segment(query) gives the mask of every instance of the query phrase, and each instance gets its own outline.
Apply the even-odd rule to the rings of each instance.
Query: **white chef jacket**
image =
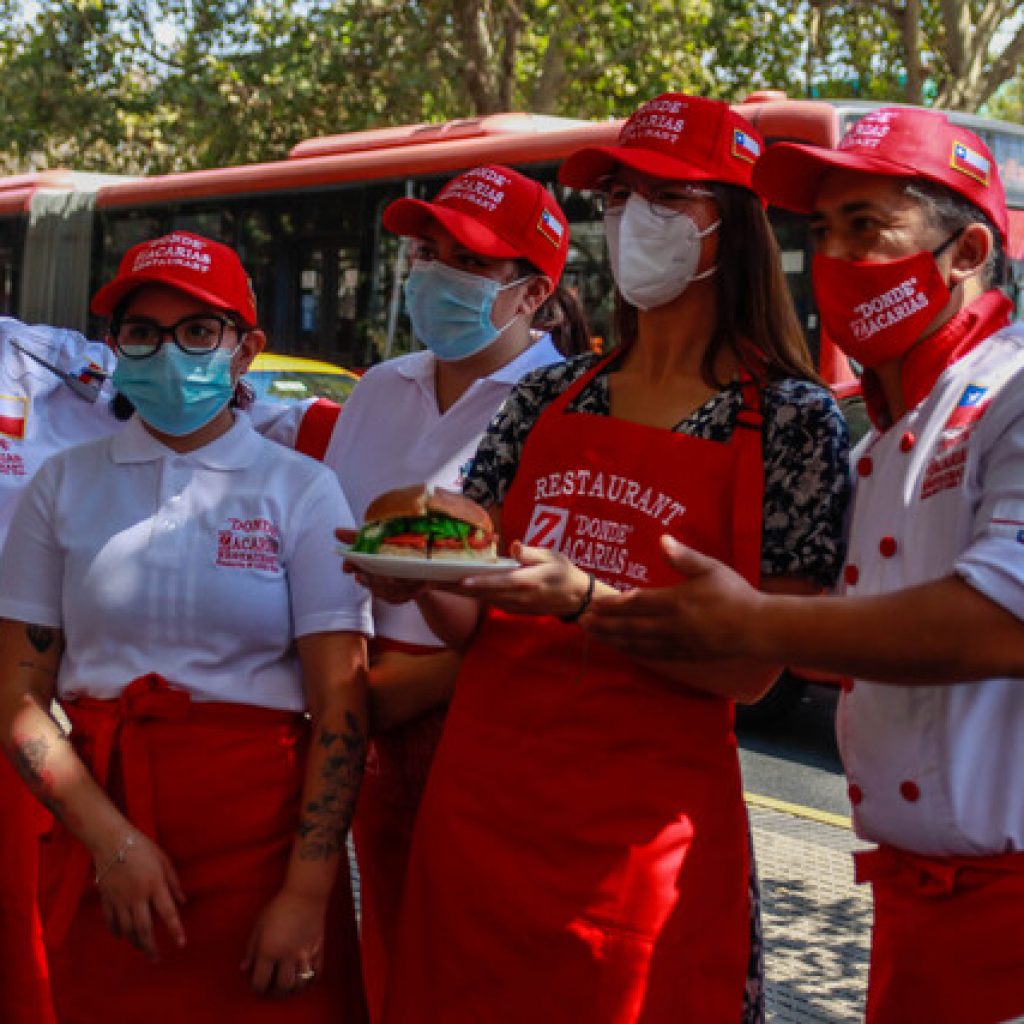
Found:
[[[1014,326],[998,332],[944,370],[927,397],[885,432],[871,431],[853,455],[858,474],[844,590],[849,595],[885,594],[957,573],[979,592],[1024,619],[1024,326]],[[856,680],[839,701],[838,738],[849,782],[855,826],[860,837],[926,855],[991,855],[1024,850],[1024,679],[990,679],[980,682],[930,686],[899,686]]]
[[[10,318],[0,318],[0,539],[6,534],[20,492],[46,459],[64,448],[110,434],[118,425],[108,406],[113,392],[108,382],[100,390],[95,403],[78,397],[57,375],[15,347],[15,343],[63,370],[78,377],[90,363],[108,375],[115,367],[114,353],[103,343],[88,341],[77,332],[40,325],[30,326]]]
[[[340,630],[371,633],[369,596],[340,568],[332,528],[353,521],[334,474],[316,463],[259,436],[247,416],[237,415],[230,431],[196,451],[178,454],[154,439],[136,417],[114,435],[59,453],[41,467],[19,503],[0,562],[0,616],[63,629],[66,646],[57,683],[61,696],[116,697],[132,679],[153,671],[190,690],[195,699],[226,701],[296,711],[306,707],[293,636]]]
[[[459,491],[485,429],[515,384],[528,372],[564,359],[546,333],[515,359],[485,378],[478,379],[443,415],[439,410],[435,386],[435,357],[430,351],[420,351],[375,365],[364,375],[346,401],[323,462],[336,471],[357,521],[361,523],[369,502],[387,490],[421,482]],[[441,647],[441,642],[427,626],[414,603],[398,605],[374,601],[374,621],[377,635],[412,644]]]

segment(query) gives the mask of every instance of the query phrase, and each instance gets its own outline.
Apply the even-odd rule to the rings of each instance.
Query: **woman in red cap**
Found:
[[[486,434],[467,479],[466,493],[489,506],[520,569],[463,581],[461,596],[428,591],[417,599],[449,641],[466,649],[449,717],[421,809],[409,870],[397,959],[386,1002],[387,1023],[543,1020],[572,1024],[687,1021],[732,1024],[743,1019],[750,950],[749,843],[732,722],[733,700],[756,700],[779,670],[750,662],[657,663],[596,643],[578,624],[595,594],[666,585],[675,579],[659,548],[664,533],[714,552],[766,590],[807,593],[831,583],[841,561],[841,528],[847,497],[845,425],[831,396],[817,380],[786,289],[777,249],[749,174],[761,144],[754,130],[723,103],[669,93],[642,106],[625,124],[617,146],[577,152],[561,170],[564,183],[601,192],[617,297],[620,348],[606,358],[585,357],[534,373],[519,383]],[[483,616],[468,613],[466,594],[483,601]]]
[[[40,468],[19,505],[1,561],[0,737],[23,777],[58,822],[43,852],[41,890],[55,1007],[61,1022],[359,1022],[365,1018],[344,848],[365,752],[365,635],[371,630],[368,596],[331,568],[333,540],[326,525],[348,509],[336,480],[329,471],[263,438],[231,407],[239,379],[263,345],[246,273],[231,248],[179,231],[129,250],[114,281],[95,295],[92,309],[111,318],[109,340],[118,355],[113,384],[135,406],[136,416],[117,434],[58,454]],[[55,696],[73,725],[69,738],[48,714]]]
[[[408,198],[395,201],[383,213],[385,228],[413,240],[412,268],[404,286],[413,333],[426,349],[372,367],[349,398],[324,460],[335,469],[357,520],[378,493],[417,481],[457,490],[487,425],[516,382],[528,372],[563,360],[556,333],[532,327],[553,311],[569,321],[569,336],[560,342],[579,352],[588,344],[586,325],[558,285],[568,252],[568,224],[554,197],[542,184],[508,168],[498,165],[473,168],[448,182],[431,202]],[[446,650],[412,604],[399,606],[380,599],[375,602],[370,681],[372,740],[354,828],[355,847],[360,866],[361,934],[364,974],[372,1019],[378,1019],[391,958],[414,822],[458,665],[458,655]]]

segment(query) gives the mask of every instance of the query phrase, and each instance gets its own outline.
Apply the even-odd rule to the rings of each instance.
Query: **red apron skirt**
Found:
[[[61,825],[42,846],[41,891],[55,1004],[61,1024],[216,1024],[233,1021],[249,1024],[346,1024],[365,1021],[354,918],[347,867],[343,862],[327,922],[324,972],[303,993],[283,999],[256,996],[239,968],[258,914],[282,885],[299,817],[309,725],[303,715],[233,704],[198,703],[154,675],[130,683],[119,701],[82,699],[66,704],[76,751],[130,821],[163,849],[176,868],[188,901],[179,909],[188,944],[177,950],[157,923],[160,963],[153,964],[124,939],[115,939],[106,928],[98,894],[92,882],[93,864],[85,848]]]
[[[513,616],[490,610],[464,661],[417,823],[396,956],[385,1003],[385,1024],[520,1024],[524,1021],[556,1021],[560,1024],[734,1024],[741,1019],[749,953],[748,838],[730,701],[689,690],[592,639],[577,626],[548,617]],[[555,549],[615,587],[664,586],[678,580],[661,556],[659,537],[669,532],[757,579],[759,564],[763,485],[759,414],[751,410],[726,444],[565,410],[596,370],[553,401],[531,431],[502,514],[507,539]]]
[[[360,887],[360,939],[364,979],[371,1020],[380,1021],[389,967],[393,959],[406,873],[416,818],[432,761],[444,727],[445,713],[441,708],[403,726],[371,738],[352,831],[359,869]],[[371,654],[392,651],[425,656],[438,653],[442,648],[412,645],[377,637],[371,644]]]
[[[1024,853],[985,857],[931,858],[884,847],[855,854],[857,880],[873,884],[874,915],[867,1011],[867,1024],[904,1024],[919,1021],[931,1024],[1000,1024],[1024,1017]]]
[[[0,1020],[5,1024],[52,1024],[54,1018],[50,999],[46,960],[37,905],[37,881],[39,837],[49,826],[49,817],[19,777],[7,758],[0,756]]]

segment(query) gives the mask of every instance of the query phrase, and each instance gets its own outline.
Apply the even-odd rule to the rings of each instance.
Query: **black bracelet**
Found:
[[[586,611],[590,604],[594,594],[596,581],[594,574],[588,572],[588,588],[578,608],[573,613],[560,617],[561,621],[567,623],[573,623],[579,620]]]

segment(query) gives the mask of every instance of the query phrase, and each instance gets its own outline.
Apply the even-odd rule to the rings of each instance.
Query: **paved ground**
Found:
[[[752,803],[749,808],[761,884],[763,924],[765,931],[768,1021],[778,1024],[834,1024],[863,1021],[863,1002],[866,983],[871,913],[869,888],[853,884],[851,851],[861,845],[850,830]]]

